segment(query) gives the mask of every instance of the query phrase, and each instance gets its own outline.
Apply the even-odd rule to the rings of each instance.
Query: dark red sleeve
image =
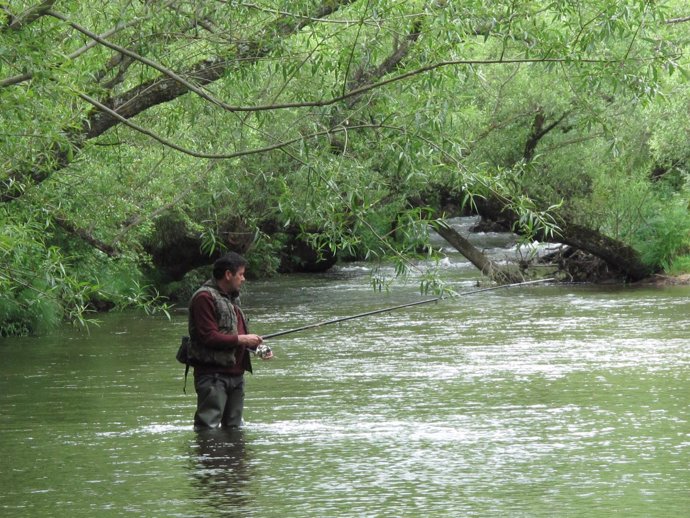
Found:
[[[216,319],[215,303],[212,295],[207,292],[200,292],[193,300],[190,306],[190,317],[193,321],[198,336],[196,337],[200,343],[206,346],[214,348],[232,348],[238,346],[238,335],[220,333]]]

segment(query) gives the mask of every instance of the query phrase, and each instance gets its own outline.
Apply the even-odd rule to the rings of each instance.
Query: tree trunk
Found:
[[[507,283],[518,282],[524,280],[519,274],[517,269],[513,270],[498,265],[492,261],[481,251],[452,227],[444,223],[434,225],[434,230],[478,269],[484,275],[500,283]]]
[[[629,281],[639,281],[651,275],[655,271],[640,260],[639,254],[631,247],[619,241],[609,237],[595,230],[573,223],[564,222],[561,227],[561,235],[549,241],[558,241],[596,256],[606,262],[608,266],[624,274]]]
[[[484,275],[497,282],[502,283],[509,283],[524,280],[516,270],[509,269],[495,263],[486,255],[447,223],[444,217],[437,208],[437,212],[433,216],[430,222],[433,228],[442,238],[462,255]],[[407,200],[409,204],[415,207],[427,207],[436,205],[423,196]]]
[[[496,268],[491,260],[483,253],[473,245],[463,236],[449,225],[443,223],[434,226],[434,230],[484,274],[488,275]]]
[[[562,219],[559,223],[560,231],[558,235],[546,235],[542,233],[534,237],[544,242],[561,243],[568,245],[602,259],[612,270],[619,272],[629,280],[634,281],[642,280],[652,274],[653,270],[642,262],[637,252],[631,247],[620,241],[605,235],[597,230]],[[477,206],[478,212],[481,216],[494,221],[499,221],[510,229],[518,220],[518,215],[506,208],[500,202],[495,200],[478,200]]]

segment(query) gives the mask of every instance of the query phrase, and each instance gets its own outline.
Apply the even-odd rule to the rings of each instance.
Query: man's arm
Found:
[[[190,307],[190,311],[199,339],[203,345],[211,348],[226,349],[241,346],[249,348],[254,348],[263,342],[261,337],[253,334],[246,334],[242,335],[222,333],[219,329],[216,318],[215,303],[212,295],[205,292],[200,292],[194,299]]]

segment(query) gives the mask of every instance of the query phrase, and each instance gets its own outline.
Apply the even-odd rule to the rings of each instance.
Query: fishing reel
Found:
[[[263,360],[269,359],[273,357],[272,349],[267,345],[265,344],[261,344],[253,351],[256,356]]]

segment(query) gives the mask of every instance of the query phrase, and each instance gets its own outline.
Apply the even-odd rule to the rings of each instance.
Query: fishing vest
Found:
[[[193,294],[191,301],[201,292],[207,292],[211,294],[215,304],[216,318],[220,332],[227,334],[238,334],[238,319],[235,310],[236,306],[246,325],[246,319],[241,309],[233,303],[239,299],[232,299],[218,290],[214,280],[209,280]],[[197,341],[194,323],[190,317],[189,324],[189,334],[190,338],[189,351],[189,365],[198,366],[232,367],[236,364],[235,349],[222,349],[207,347]]]

